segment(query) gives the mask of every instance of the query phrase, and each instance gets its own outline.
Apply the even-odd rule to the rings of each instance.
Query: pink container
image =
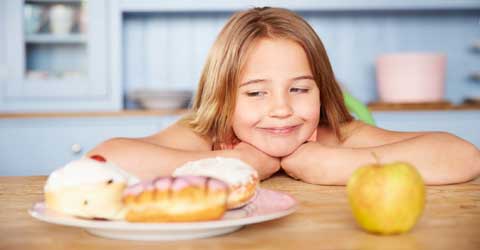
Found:
[[[377,87],[379,95],[381,101],[386,102],[430,102],[443,101],[444,97],[445,76],[446,68],[446,55],[438,53],[397,53],[395,54],[388,54],[382,55],[377,58],[376,72],[377,76]]]

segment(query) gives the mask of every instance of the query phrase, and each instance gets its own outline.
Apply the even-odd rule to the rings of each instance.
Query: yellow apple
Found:
[[[350,178],[347,185],[347,190],[349,202],[356,220],[361,227],[369,232],[380,234],[396,234],[409,231],[416,223],[423,211],[425,202],[425,186],[422,178],[416,168],[407,163],[397,162],[388,164],[374,164],[361,167],[354,172]]]

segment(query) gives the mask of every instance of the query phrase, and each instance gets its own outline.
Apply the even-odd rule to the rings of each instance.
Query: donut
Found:
[[[221,218],[227,209],[228,185],[222,181],[211,177],[193,176],[185,176],[177,177],[167,176],[165,177],[158,177],[154,179],[141,182],[131,186],[125,189],[122,200],[125,207],[125,220],[132,222],[187,222],[216,220]]]
[[[196,161],[188,162],[176,169],[172,175],[175,176],[191,175],[212,177],[223,181],[227,183],[229,187],[229,196],[227,202],[227,208],[232,209],[240,207],[249,202],[254,196],[259,183],[259,179],[257,171],[243,161],[233,158],[216,157],[214,158],[207,158]]]
[[[63,167],[57,169],[50,174],[44,187],[44,195],[46,207],[54,211],[69,215],[90,219],[98,219],[119,220],[123,220],[123,209],[122,198],[123,192],[127,185],[137,183],[138,179],[115,166],[112,162],[108,162],[103,156],[96,155],[89,158],[85,157],[70,162]]]

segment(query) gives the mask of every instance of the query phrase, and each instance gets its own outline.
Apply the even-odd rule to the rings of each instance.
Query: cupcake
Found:
[[[44,187],[45,201],[47,208],[62,213],[83,218],[92,219],[122,220],[124,216],[124,207],[122,203],[122,194],[127,186],[139,182],[139,179],[118,168],[114,163],[107,161],[103,156],[95,155],[90,157],[86,157],[76,160],[70,162],[63,167],[56,170],[50,174]]]

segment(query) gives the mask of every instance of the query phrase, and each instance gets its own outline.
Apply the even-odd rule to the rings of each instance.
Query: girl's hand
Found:
[[[278,158],[272,157],[259,150],[253,146],[247,143],[243,142],[239,142],[234,146],[233,150],[237,152],[240,159],[244,161],[256,169],[258,173],[261,180],[268,178],[280,169],[280,159]]]
[[[322,155],[319,151],[322,147],[322,145],[316,142],[306,142],[297,148],[294,152],[289,155],[285,157],[281,158],[281,168],[290,176],[295,179],[310,183],[312,179],[318,177],[318,175],[323,173],[321,164],[310,164],[310,161],[320,162]],[[316,166],[313,172],[310,166]]]

